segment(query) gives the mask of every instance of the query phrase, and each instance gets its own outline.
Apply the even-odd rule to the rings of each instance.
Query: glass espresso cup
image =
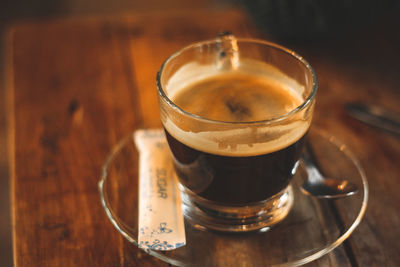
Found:
[[[293,204],[294,199],[290,182],[296,171],[301,154],[304,141],[311,123],[317,87],[317,79],[312,67],[300,56],[288,49],[266,41],[253,39],[236,39],[233,35],[225,34],[213,40],[192,44],[176,52],[165,61],[157,75],[158,94],[161,119],[173,158],[175,170],[179,179],[184,215],[196,225],[219,231],[240,232],[256,230],[263,228],[267,229],[285,218]]]

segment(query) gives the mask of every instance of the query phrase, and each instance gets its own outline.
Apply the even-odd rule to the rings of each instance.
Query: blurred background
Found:
[[[400,1],[390,0],[343,0],[331,1],[309,0],[297,1],[285,0],[156,0],[15,0],[1,0],[0,15],[0,162],[0,265],[6,267],[12,265],[11,218],[10,214],[9,169],[9,160],[8,153],[9,145],[7,141],[8,121],[7,104],[5,98],[5,60],[6,56],[5,45],[7,31],[13,24],[44,19],[110,15],[126,14],[132,12],[143,12],[150,9],[154,10],[158,9],[164,12],[180,8],[192,8],[208,6],[215,8],[224,8],[233,7],[240,8],[248,12],[260,29],[282,44],[300,44],[304,47],[311,46],[317,47],[319,43],[328,44],[331,40],[349,38],[353,35],[348,32],[355,32],[359,29],[367,33],[369,27],[376,27],[379,21],[386,20],[386,25],[394,23],[398,25],[391,25],[395,32],[393,38],[400,38],[399,27],[399,17]],[[400,70],[390,70],[395,72]]]

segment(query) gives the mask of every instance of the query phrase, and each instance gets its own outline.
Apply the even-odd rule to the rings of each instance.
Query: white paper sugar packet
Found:
[[[139,226],[138,240],[140,248],[145,248],[162,251],[175,249],[185,245],[186,241],[180,194],[178,187],[178,181],[173,168],[172,158],[165,137],[164,131],[160,129],[136,130],[133,137],[139,152]]]

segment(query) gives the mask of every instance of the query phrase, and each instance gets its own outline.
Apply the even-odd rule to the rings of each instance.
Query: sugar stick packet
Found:
[[[160,129],[147,129],[134,131],[133,138],[139,152],[139,230],[138,239],[139,247],[162,251],[175,249],[185,245],[186,241],[183,215],[181,205],[180,192],[178,186],[178,181],[173,167],[172,156],[169,150],[165,137],[164,131]]]

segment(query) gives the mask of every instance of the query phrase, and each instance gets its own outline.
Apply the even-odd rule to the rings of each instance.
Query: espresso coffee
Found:
[[[214,74],[187,84],[176,90],[169,97],[178,107],[185,111],[205,119],[216,121],[215,126],[210,126],[206,129],[198,125],[189,125],[190,121],[181,120],[176,123],[169,121],[164,122],[167,139],[174,158],[174,164],[180,182],[183,186],[204,199],[228,205],[244,205],[265,200],[281,191],[287,187],[293,175],[300,156],[305,136],[309,125],[309,121],[296,117],[289,121],[269,127],[265,120],[274,119],[283,116],[297,107],[304,101],[299,90],[291,88],[279,75],[255,75],[248,72],[232,71]],[[228,122],[239,125],[234,129],[230,129],[223,124]],[[265,124],[265,128],[259,127],[261,123]]]

